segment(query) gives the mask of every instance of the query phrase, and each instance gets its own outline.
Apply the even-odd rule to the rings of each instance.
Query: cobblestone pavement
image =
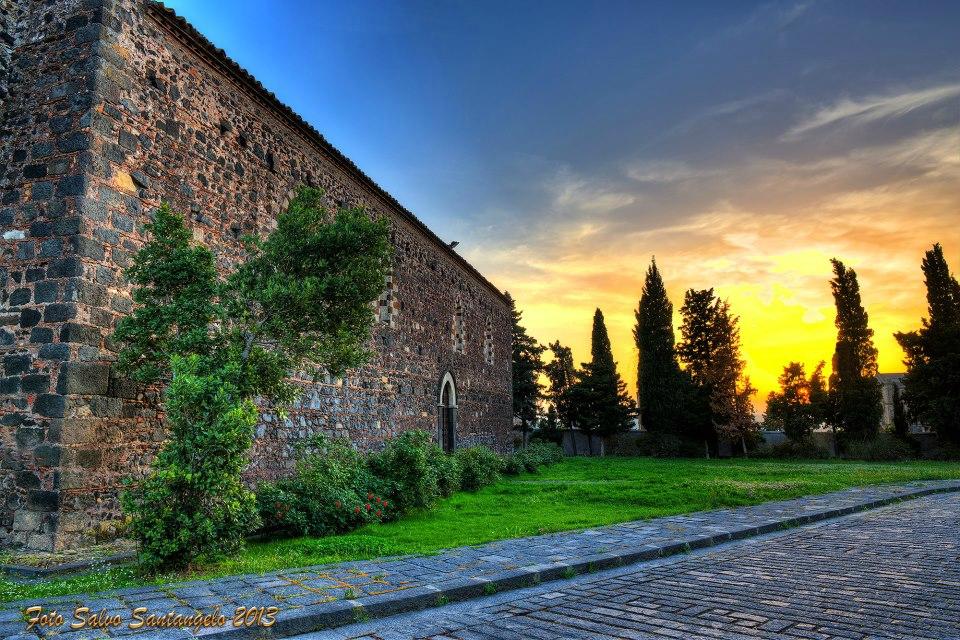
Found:
[[[0,604],[0,638],[36,639],[38,635],[70,640],[127,636],[146,637],[143,630],[133,631],[126,624],[134,607],[145,607],[157,616],[170,611],[188,616],[198,611],[207,613],[219,605],[229,620],[236,607],[279,607],[278,623],[271,630],[277,637],[348,624],[358,618],[389,615],[436,605],[440,601],[474,598],[495,587],[501,591],[559,578],[577,566],[610,567],[655,558],[728,540],[753,536],[777,529],[790,520],[806,520],[835,514],[837,509],[855,510],[878,500],[888,500],[920,491],[957,489],[958,481],[908,483],[847,490],[825,495],[759,505],[624,523],[605,527],[496,542],[480,546],[455,548],[433,556],[396,558],[338,564],[260,575],[249,575],[172,585],[127,589],[93,595],[76,595]],[[124,625],[96,632],[58,627],[24,635],[22,611],[32,604],[70,614],[78,606],[124,616]],[[162,638],[190,638],[194,633],[186,630],[165,630]],[[220,629],[224,635],[232,635],[238,629]],[[209,629],[196,631],[203,636]]]
[[[396,640],[411,638],[474,640],[541,640],[565,638],[736,639],[809,639],[814,640],[887,638],[958,639],[960,630],[960,495],[943,493],[839,519],[650,563],[640,568],[624,568],[444,608],[298,637],[302,640],[361,638],[365,640]]]

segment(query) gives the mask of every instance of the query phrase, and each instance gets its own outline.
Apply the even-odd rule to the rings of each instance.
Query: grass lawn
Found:
[[[129,568],[119,568],[90,575],[21,586],[0,579],[0,601],[4,601],[244,573],[257,573],[330,562],[365,559],[386,555],[432,553],[448,547],[478,544],[490,541],[726,507],[742,506],[834,491],[850,487],[904,481],[960,478],[960,463],[922,461],[898,463],[876,463],[821,461],[800,462],[756,460],[667,460],[643,458],[572,458],[535,474],[505,479],[476,493],[460,493],[442,502],[435,511],[412,515],[392,523],[369,526],[351,533],[323,538],[303,538],[253,543],[238,557],[185,574],[142,579]]]

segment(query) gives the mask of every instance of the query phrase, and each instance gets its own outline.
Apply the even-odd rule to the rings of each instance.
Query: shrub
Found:
[[[347,439],[330,440],[321,436],[310,443],[310,453],[298,462],[296,476],[274,483],[262,483],[258,489],[258,508],[266,527],[296,535],[322,536],[346,532],[368,523],[389,520],[397,514],[397,507],[388,499],[384,499],[377,489],[376,482],[368,473],[362,456],[354,450]]]
[[[468,491],[474,491],[496,482],[503,468],[503,460],[495,453],[485,446],[477,446],[458,450],[455,455],[460,467],[461,475],[461,488]]]
[[[537,457],[526,450],[523,450],[516,454],[519,460],[523,466],[525,471],[529,473],[536,473],[539,469],[539,465]]]
[[[458,460],[453,456],[447,454],[438,446],[434,444],[431,448],[428,455],[428,462],[434,468],[437,478],[438,489],[441,497],[449,497],[461,488],[461,472]]]
[[[513,476],[519,475],[525,471],[524,465],[515,452],[505,457],[503,461],[503,474]]]
[[[528,445],[525,449],[518,450],[504,458],[502,472],[507,475],[518,475],[524,472],[536,473],[540,467],[556,463],[562,460],[565,456],[562,448],[554,443],[536,442]]]
[[[235,402],[236,388],[230,381],[232,369],[204,372],[199,357],[173,358],[173,378],[164,395],[169,439],[152,463],[151,472],[139,485],[121,495],[124,510],[130,517],[130,531],[139,544],[141,563],[148,572],[169,566],[184,566],[199,558],[213,559],[239,550],[247,533],[257,526],[255,496],[241,483],[241,473],[247,462],[247,449],[257,418],[257,410],[252,401]]]
[[[911,459],[915,454],[914,449],[909,443],[889,432],[881,432],[872,438],[852,441],[847,442],[845,448],[845,457],[855,459],[873,461],[893,461]]]
[[[789,440],[774,445],[758,447],[754,453],[755,456],[763,458],[790,459],[825,459],[829,457],[829,451],[824,447],[816,443],[812,438],[797,441]]]
[[[541,466],[551,465],[562,461],[565,457],[562,447],[557,444],[547,442],[541,443],[532,443],[527,447],[526,452]]]
[[[439,458],[444,455],[437,445],[431,441],[431,434],[422,430],[412,430],[403,433],[387,442],[383,450],[368,457],[367,465],[374,477],[382,484],[384,492],[401,512],[420,508],[427,509],[433,507],[441,496],[441,475],[446,473],[443,483],[447,483],[446,489],[450,488],[452,480],[452,472],[445,464],[439,462]]]

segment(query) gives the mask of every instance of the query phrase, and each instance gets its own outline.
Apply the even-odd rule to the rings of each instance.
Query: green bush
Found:
[[[536,473],[539,469],[539,465],[537,457],[525,449],[516,454],[523,466],[525,471],[529,473]]]
[[[528,445],[525,449],[517,450],[504,458],[502,472],[506,475],[518,475],[525,472],[536,473],[540,467],[549,465],[561,461],[565,456],[562,448],[554,443],[536,442]]]
[[[248,461],[247,450],[257,418],[256,406],[249,400],[235,402],[237,389],[230,381],[237,374],[233,366],[206,372],[198,355],[187,358],[173,357],[172,362],[173,377],[164,395],[169,439],[153,461],[150,474],[135,487],[123,493],[121,499],[125,512],[131,516],[130,531],[139,544],[141,563],[148,572],[169,566],[182,566],[196,559],[212,559],[236,552],[242,547],[245,535],[258,525],[254,496],[242,483],[241,474]]]
[[[542,443],[538,442],[529,444],[526,451],[536,462],[540,466],[544,466],[554,464],[562,461],[565,457],[562,447],[554,443],[546,442]]]
[[[773,445],[766,445],[758,447],[754,452],[755,457],[781,459],[825,459],[829,457],[829,451],[824,447],[816,443],[811,437],[800,441],[787,440],[781,443]]]
[[[322,536],[346,532],[368,523],[387,520],[396,516],[398,509],[391,501],[381,496],[376,482],[368,472],[363,458],[346,439],[330,440],[321,436],[310,443],[308,454],[298,462],[296,476],[273,483],[261,483],[257,493],[259,511],[266,528],[294,535]]]
[[[434,469],[437,476],[437,481],[439,492],[441,497],[449,497],[461,488],[461,472],[458,460],[454,456],[446,454],[439,446],[433,445],[430,450],[428,456],[428,462]]]
[[[386,442],[383,450],[365,457],[356,451],[348,440],[317,437],[304,447],[293,478],[261,483],[257,491],[257,507],[266,531],[291,535],[323,536],[350,531],[370,523],[387,521],[413,509],[431,508],[440,497],[448,497],[461,488],[473,491],[496,481],[501,471],[513,474],[536,471],[540,466],[563,459],[563,452],[557,445],[535,444],[504,459],[483,446],[458,450],[456,455],[446,455],[426,431],[408,431]]]
[[[872,438],[847,442],[844,451],[845,457],[853,459],[872,461],[893,461],[906,460],[915,457],[915,452],[911,444],[891,433],[881,432]]]
[[[524,463],[518,457],[517,453],[513,453],[506,456],[503,461],[503,468],[502,473],[506,475],[513,476],[519,475],[525,471]]]
[[[455,456],[459,464],[461,475],[461,489],[468,491],[475,491],[485,486],[492,484],[498,480],[504,465],[503,461],[496,453],[484,446],[476,446],[468,448],[457,450]]]
[[[367,466],[375,478],[382,484],[384,492],[401,512],[417,509],[428,509],[434,506],[442,494],[440,476],[445,473],[449,474],[442,480],[450,486],[452,472],[439,460],[444,454],[431,439],[431,434],[422,430],[411,430],[387,441],[383,450],[368,457]]]

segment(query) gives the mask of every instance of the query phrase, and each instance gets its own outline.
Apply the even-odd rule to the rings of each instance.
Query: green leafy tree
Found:
[[[830,282],[836,306],[836,325],[838,332],[829,387],[832,426],[839,430],[845,441],[870,439],[878,433],[882,412],[882,397],[880,385],[877,379],[877,351],[873,343],[873,330],[868,327],[868,315],[862,305],[857,275],[853,269],[847,269],[841,261],[832,258],[834,277]]]
[[[573,427],[574,420],[571,396],[571,390],[576,384],[578,380],[578,372],[575,366],[571,349],[556,341],[548,345],[552,355],[552,360],[544,366],[544,372],[549,382],[547,396],[556,412],[556,417],[560,428],[568,429]]]
[[[613,357],[611,345],[602,312],[598,308],[594,314],[591,344],[591,362],[583,364],[583,368],[577,388],[573,395],[573,402],[578,404],[576,423],[579,428],[588,434],[589,454],[593,455],[593,442],[589,435],[594,434],[603,436],[629,430],[632,426],[632,418],[635,411],[634,401],[627,395],[626,386],[619,374]]]
[[[912,419],[929,427],[949,444],[960,447],[960,284],[951,273],[940,244],[935,244],[925,255],[922,264],[927,294],[928,314],[919,330],[894,334],[905,353],[907,372],[904,378],[904,400]]]
[[[634,336],[639,355],[637,388],[640,419],[643,428],[653,433],[668,433],[683,435],[687,421],[685,417],[683,379],[676,353],[673,323],[673,306],[669,299],[656,263],[653,259],[647,271],[642,294],[635,314],[636,320]]]
[[[512,355],[513,411],[517,428],[521,431],[522,441],[525,447],[528,432],[536,425],[540,401],[543,396],[543,387],[538,379],[544,368],[542,357],[545,348],[534,339],[521,324],[522,312],[518,310],[512,297],[507,294],[511,308],[512,318]]]
[[[141,562],[150,570],[187,566],[199,558],[212,558],[237,551],[258,520],[253,496],[241,482],[258,413],[254,400],[262,397],[282,408],[297,398],[299,388],[288,380],[290,372],[310,369],[335,375],[362,364],[369,355],[365,347],[372,319],[369,304],[379,295],[391,258],[387,223],[354,208],[328,213],[320,190],[303,189],[277,221],[277,228],[266,238],[245,238],[247,259],[223,277],[218,274],[211,251],[193,243],[182,218],[164,204],[147,227],[149,239],[134,257],[128,276],[133,284],[134,312],[119,322],[114,337],[121,346],[117,367],[137,381],[164,385],[163,401],[168,437],[145,479],[122,496],[125,510],[132,518],[131,530],[139,542]]]
[[[790,362],[784,369],[778,380],[780,387],[780,392],[769,392],[767,403],[767,410],[764,421],[765,428],[776,430],[783,430],[788,438],[796,442],[807,441],[818,424],[818,411],[822,411],[813,404],[813,382],[819,374],[822,385],[822,366],[818,366],[811,378],[806,377],[804,365],[798,362]]]

